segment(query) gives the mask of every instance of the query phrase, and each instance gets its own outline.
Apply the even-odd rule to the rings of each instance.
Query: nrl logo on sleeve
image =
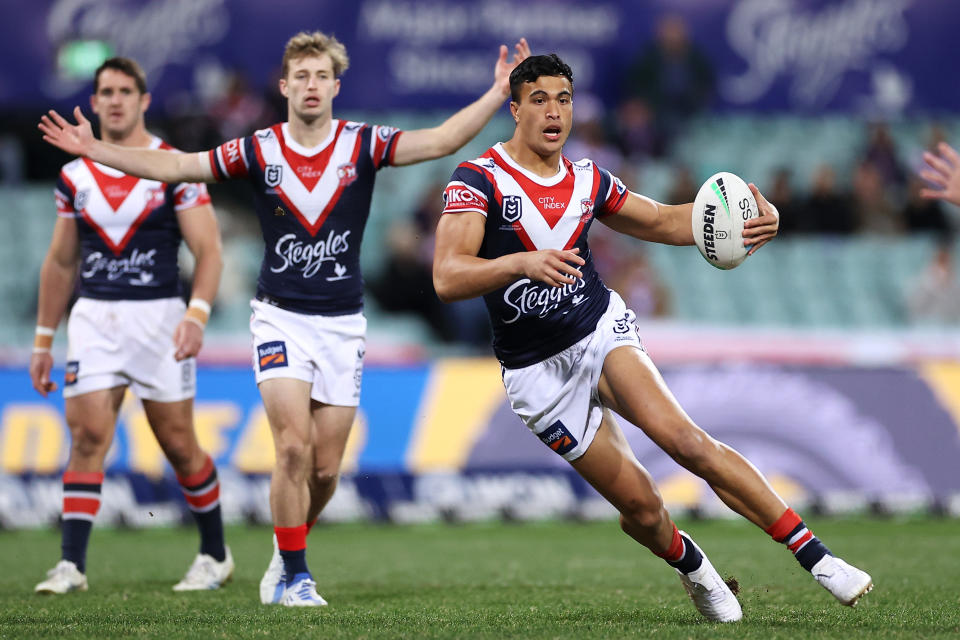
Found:
[[[81,211],[84,209],[89,197],[89,190],[82,190],[75,193],[74,203],[74,207],[75,211]]]
[[[257,346],[258,365],[261,372],[274,368],[288,366],[285,344],[285,341],[272,341]]]
[[[560,455],[565,455],[571,451],[578,445],[578,441],[569,431],[561,421],[557,420],[545,430],[537,435],[546,445]]]
[[[268,187],[276,187],[282,182],[282,165],[269,164],[265,166],[264,177],[265,182]]]
[[[503,196],[503,219],[507,222],[515,222],[519,220],[522,214],[522,204],[520,196],[512,195]]]

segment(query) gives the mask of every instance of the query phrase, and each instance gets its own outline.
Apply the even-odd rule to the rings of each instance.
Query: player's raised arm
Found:
[[[484,259],[477,256],[484,237],[485,217],[476,211],[443,215],[437,227],[433,274],[434,284],[438,297],[444,302],[474,298],[496,290],[524,277],[556,287],[574,283],[582,275],[575,265],[584,265],[584,260],[578,256],[579,249],[567,250],[546,250],[508,254],[494,259]]]
[[[73,111],[78,124],[72,124],[52,109],[42,117],[38,127],[43,134],[43,140],[70,154],[82,156],[129,174],[148,179],[157,180],[167,183],[186,182],[214,182],[214,177],[205,152],[197,153],[180,153],[172,151],[128,147],[107,143],[95,138],[90,124],[78,106]]]
[[[407,131],[398,139],[393,164],[398,165],[407,165],[443,157],[456,151],[478,134],[510,95],[509,76],[518,63],[530,55],[530,48],[523,37],[515,46],[515,54],[508,60],[508,47],[501,45],[494,72],[494,82],[490,89],[474,102],[460,110],[438,126],[433,128]]]

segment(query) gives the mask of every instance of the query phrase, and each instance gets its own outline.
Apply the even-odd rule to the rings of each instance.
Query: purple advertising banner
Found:
[[[0,70],[0,109],[27,109],[85,104],[89,86],[89,64],[105,52],[135,57],[145,67],[159,109],[175,108],[188,95],[203,101],[216,91],[226,72],[240,71],[255,88],[274,85],[285,40],[298,31],[319,29],[334,34],[346,44],[352,60],[336,104],[340,109],[456,108],[490,87],[497,46],[526,36],[537,53],[556,51],[572,66],[578,90],[597,94],[609,106],[633,90],[625,73],[651,42],[661,16],[675,13],[687,24],[693,45],[705,54],[716,80],[713,107],[726,110],[764,110],[816,113],[826,111],[883,113],[956,111],[960,106],[960,85],[942,71],[956,67],[955,35],[960,27],[960,4],[935,0],[630,0],[585,3],[561,0],[518,2],[503,0],[360,0],[353,2],[277,0],[267,3],[245,0],[49,0],[18,4],[7,0],[0,23],[0,53],[7,62]]]

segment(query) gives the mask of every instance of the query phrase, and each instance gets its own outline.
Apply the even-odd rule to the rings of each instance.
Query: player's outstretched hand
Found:
[[[202,347],[204,331],[198,324],[190,320],[184,319],[179,324],[174,333],[173,339],[176,350],[175,353],[175,360],[180,361],[197,355]]]
[[[79,106],[74,108],[74,116],[78,124],[72,125],[55,110],[51,110],[42,117],[38,127],[43,134],[43,140],[59,148],[68,153],[79,156],[87,156],[95,140],[90,122],[84,116]]]
[[[509,77],[514,68],[531,54],[530,48],[525,38],[521,38],[519,42],[515,44],[515,52],[511,60],[508,60],[508,49],[506,45],[501,45],[497,62],[495,68],[495,72],[494,85],[499,88],[505,98],[510,92]]]
[[[582,273],[574,265],[581,266],[585,264],[585,260],[579,256],[579,247],[571,250],[556,250],[552,249],[529,252],[518,254],[523,262],[522,267],[524,275],[532,280],[543,282],[554,287],[560,287],[574,283],[576,278],[582,278]]]
[[[50,374],[52,369],[53,361],[51,354],[47,352],[42,353],[34,353],[31,357],[29,371],[33,387],[46,399],[48,394],[57,390],[58,385],[50,379]]]
[[[939,199],[960,205],[960,154],[945,142],[940,142],[938,146],[939,155],[924,151],[923,158],[928,166],[920,171],[920,177],[939,188],[923,188],[920,193],[921,197],[932,199]]]
[[[749,183],[749,187],[755,198],[759,211],[759,217],[747,220],[744,224],[743,237],[745,246],[752,246],[747,255],[751,255],[777,235],[779,226],[779,213],[775,206],[766,200],[754,183]]]

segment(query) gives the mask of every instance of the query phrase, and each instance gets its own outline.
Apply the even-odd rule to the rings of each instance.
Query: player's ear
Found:
[[[141,95],[140,102],[141,112],[145,112],[149,107],[152,101],[152,94],[148,92]]]
[[[288,97],[287,86],[287,82],[285,78],[279,78],[278,85],[280,92],[285,98]]]
[[[518,102],[511,100],[510,104],[510,108],[511,114],[516,123],[519,120],[518,113],[520,105]]]
[[[91,94],[89,99],[91,111],[95,114],[97,114],[96,103],[96,94]]]
[[[334,90],[332,96],[332,97],[336,97],[339,93],[341,85],[341,83],[340,78],[335,78],[334,86]]]

